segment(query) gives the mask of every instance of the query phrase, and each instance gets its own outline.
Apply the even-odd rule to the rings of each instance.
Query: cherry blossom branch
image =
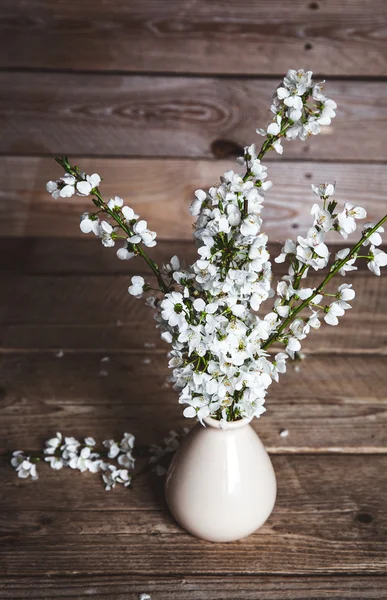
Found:
[[[116,211],[110,209],[101,194],[98,187],[94,187],[90,193],[92,196],[92,200],[96,207],[110,216],[127,235],[127,236],[132,237],[135,233],[124,222]],[[132,244],[135,253],[143,258],[155,275],[157,279],[160,290],[165,293],[171,290],[164,281],[159,268],[157,264],[150,258],[139,244]],[[77,167],[72,166],[66,157],[60,158],[59,157],[55,159],[57,163],[61,165],[67,173],[76,178],[76,180],[80,182],[84,181]]]
[[[333,276],[337,274],[342,267],[350,260],[356,256],[358,251],[367,239],[369,239],[387,220],[387,215],[385,215],[376,225],[366,231],[358,242],[353,247],[347,255],[347,256],[337,262],[331,267],[330,271],[326,277],[314,291],[312,295],[302,302],[282,323],[276,330],[274,334],[262,345],[262,349],[266,350],[274,343],[279,340],[281,334],[295,319],[298,314],[305,308],[309,306],[314,298],[321,293]]]

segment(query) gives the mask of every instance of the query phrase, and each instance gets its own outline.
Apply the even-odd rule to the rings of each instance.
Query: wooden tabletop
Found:
[[[338,115],[329,129],[304,143],[286,143],[283,157],[269,155],[267,164],[274,187],[268,192],[263,217],[274,257],[285,237],[295,237],[310,227],[311,184],[337,180],[337,199],[364,205],[372,222],[386,212],[387,166],[387,37],[387,3],[382,0],[223,1],[95,0],[52,2],[45,0],[3,0],[0,9],[0,526],[0,599],[73,599],[135,600],[147,592],[155,600],[387,600],[387,316],[387,271],[378,279],[364,267],[344,280],[352,283],[358,295],[338,327],[324,326],[304,343],[306,359],[293,365],[267,397],[267,413],[253,424],[271,455],[279,486],[275,510],[261,530],[243,541],[214,545],[189,536],[174,522],[165,505],[162,478],[148,471],[129,488],[106,492],[98,476],[65,469],[58,473],[41,464],[39,481],[19,480],[8,461],[13,450],[36,451],[57,431],[78,437],[119,438],[125,431],[135,434],[140,452],[139,469],[146,464],[149,444],[160,443],[171,429],[180,432],[188,423],[169,384],[165,344],[158,338],[149,309],[126,293],[131,275],[146,273],[137,261],[119,262],[114,253],[79,232],[79,215],[90,207],[88,198],[76,197],[55,202],[45,191],[45,182],[62,174],[52,156],[66,153],[87,172],[100,172],[106,197],[119,194],[158,232],[159,243],[151,253],[160,262],[177,253],[191,263],[195,255],[188,207],[196,188],[214,185],[223,171],[232,167],[243,146],[257,140],[254,128],[267,124],[272,91],[289,67],[311,69],[327,80],[327,93],[339,104]],[[310,286],[320,279],[311,273]],[[277,264],[275,276],[285,273]]]

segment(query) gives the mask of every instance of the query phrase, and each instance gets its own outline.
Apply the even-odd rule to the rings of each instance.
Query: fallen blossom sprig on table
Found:
[[[15,451],[12,456],[11,463],[20,478],[30,478],[34,480],[38,479],[37,464],[45,461],[53,470],[59,470],[66,467],[82,472],[101,473],[106,490],[110,491],[118,484],[128,487],[132,481],[130,473],[134,470],[135,460],[133,453],[135,438],[131,433],[125,433],[120,443],[113,440],[106,440],[102,442],[102,448],[97,450],[96,441],[91,437],[84,438],[83,443],[73,437],[64,437],[59,431],[55,437],[51,438],[45,442],[45,447],[42,452],[27,455],[22,451]]]
[[[119,483],[126,487],[132,484],[133,480],[146,472],[153,471],[159,476],[165,476],[172,456],[180,446],[181,439],[189,432],[189,428],[183,428],[181,434],[171,429],[161,444],[152,444],[144,451],[151,453],[148,462],[142,470],[134,474],[136,460],[134,456],[135,436],[126,432],[120,443],[110,439],[102,442],[102,448],[96,452],[96,442],[94,438],[90,437],[85,438],[83,443],[72,437],[65,437],[59,432],[52,438],[46,441],[44,449],[40,452],[27,454],[20,450],[13,452],[11,464],[15,469],[19,478],[37,480],[39,476],[37,470],[37,466],[40,462],[47,463],[52,469],[57,470],[67,467],[82,472],[101,473],[105,486],[105,490],[110,491]],[[113,460],[117,463],[108,462]]]
[[[366,218],[366,209],[346,201],[339,209],[334,182],[311,186],[318,199],[311,207],[311,225],[305,235],[287,240],[275,262],[288,264],[288,273],[272,288],[272,268],[261,216],[265,195],[272,185],[262,160],[269,151],[283,152],[283,142],[301,140],[320,133],[322,127],[330,124],[336,113],[336,103],[326,96],[323,83],[313,83],[311,71],[290,70],[275,91],[271,107],[273,119],[266,128],[256,131],[265,138],[260,149],[254,144],[245,147],[243,156],[237,162],[245,168],[241,175],[231,170],[224,172],[219,184],[206,191],[196,190],[190,213],[197,217],[194,236],[198,247],[198,259],[186,269],[175,255],[166,266],[160,267],[147,255],[147,249],[156,245],[156,233],[118,196],[105,201],[99,189],[101,178],[98,174],[87,175],[65,157],[56,159],[66,172],[61,178],[47,183],[47,190],[56,198],[68,198],[75,194],[90,197],[97,211],[82,214],[80,226],[83,233],[94,233],[106,247],[112,247],[120,239],[124,245],[117,250],[118,259],[127,260],[140,256],[156,277],[157,289],[141,275],[134,275],[127,291],[136,298],[146,297],[146,303],[154,309],[156,324],[163,340],[171,345],[169,366],[173,369],[171,377],[187,418],[195,417],[200,421],[209,416],[219,420],[222,427],[237,419],[259,417],[265,410],[264,403],[269,386],[286,372],[288,358],[294,359],[307,335],[323,323],[336,326],[356,295],[350,283],[344,283],[328,292],[327,286],[336,274],[344,275],[357,269],[358,260],[365,260],[371,272],[380,276],[380,268],[387,265],[387,254],[379,248],[387,215],[375,223],[365,223],[359,242],[336,253],[332,261],[325,237],[331,231],[345,240],[356,231],[358,221]],[[304,283],[310,269],[317,271],[327,268],[328,272],[316,288]],[[256,313],[269,300],[272,304],[262,317]],[[275,344],[279,350],[273,357],[268,351]]]

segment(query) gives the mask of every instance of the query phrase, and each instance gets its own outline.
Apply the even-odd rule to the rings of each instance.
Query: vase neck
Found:
[[[233,430],[245,427],[251,422],[252,418],[244,418],[234,421],[226,422],[224,426],[222,427],[219,420],[214,419],[211,417],[205,417],[203,420],[205,425],[219,430]]]

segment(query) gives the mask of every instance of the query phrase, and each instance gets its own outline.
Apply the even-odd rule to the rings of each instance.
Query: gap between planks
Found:
[[[64,349],[59,346],[51,348],[44,347],[40,348],[26,348],[0,347],[0,355],[17,354],[44,354],[55,355],[59,350],[66,354],[96,354],[123,355],[163,355],[168,356],[169,349],[155,348],[131,349],[103,348],[66,348]],[[382,357],[387,356],[387,349],[380,349],[376,351],[371,348],[346,348],[345,350],[332,348],[332,349],[325,348],[314,351],[311,349],[302,352],[307,356],[312,356],[316,357],[321,356],[338,356],[342,357],[361,356],[368,356]],[[268,349],[268,354],[274,354],[280,351],[279,349],[273,350]],[[122,325],[120,328],[124,329],[129,326]]]
[[[27,74],[75,75],[96,76],[106,77],[107,76],[124,76],[133,77],[137,76],[148,77],[159,77],[197,79],[213,79],[234,80],[236,79],[258,81],[270,80],[279,83],[284,77],[285,73],[283,70],[275,72],[265,73],[232,73],[205,71],[180,71],[166,70],[160,71],[156,70],[110,69],[95,70],[91,69],[56,67],[48,67],[9,66],[0,68],[0,74],[16,73]],[[382,74],[374,75],[365,75],[359,74],[353,75],[341,74],[329,74],[322,72],[313,71],[313,78],[315,81],[322,80],[328,77],[330,81],[344,82],[375,83],[383,83],[387,82],[387,75]],[[10,152],[9,155],[17,156],[19,154]],[[45,155],[41,156],[50,156],[49,154]]]

